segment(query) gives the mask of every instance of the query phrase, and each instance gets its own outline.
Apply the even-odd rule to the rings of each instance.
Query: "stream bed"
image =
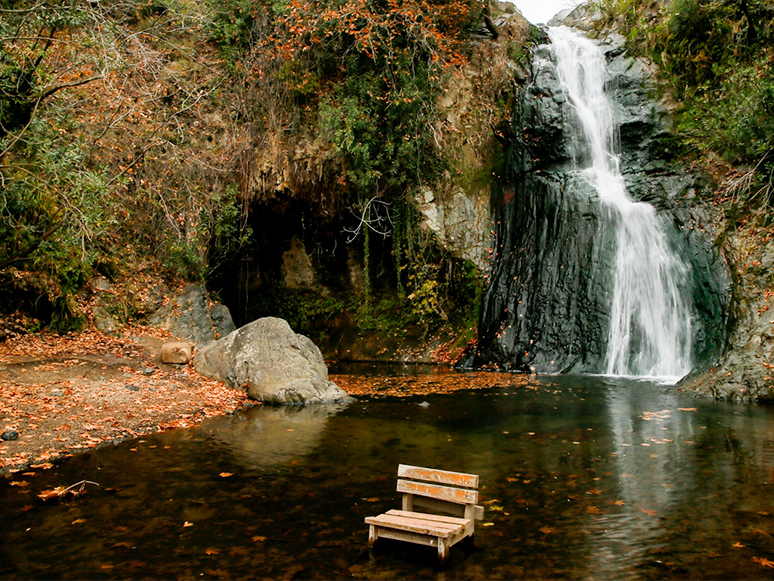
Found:
[[[33,470],[0,480],[0,578],[71,579],[209,578],[328,579],[506,579],[523,578],[612,579],[715,578],[774,578],[774,408],[703,401],[678,392],[675,387],[624,379],[587,376],[535,376],[512,387],[409,397],[361,397],[348,405],[296,407],[256,407],[234,415],[208,420],[196,428],[175,430],[109,446],[62,461],[49,470]],[[485,517],[477,523],[474,547],[454,546],[447,566],[437,566],[435,549],[382,540],[369,552],[364,518],[401,506],[395,487],[397,466],[402,463],[479,474]],[[41,501],[38,494],[84,480],[93,481],[77,499]],[[437,381],[460,381],[456,373],[438,374]],[[384,381],[384,369],[365,370]]]

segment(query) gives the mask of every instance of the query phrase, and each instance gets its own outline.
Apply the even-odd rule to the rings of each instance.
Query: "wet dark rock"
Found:
[[[681,389],[717,399],[731,401],[774,403],[774,315],[770,307],[771,290],[774,286],[774,240],[761,240],[749,239],[745,231],[733,231],[725,238],[723,249],[733,266],[734,278],[732,308],[728,323],[728,340],[723,353],[698,368],[680,383]]]
[[[0,434],[0,438],[5,441],[10,441],[17,440],[19,437],[19,432],[15,430],[7,430]]]
[[[568,172],[574,158],[583,166],[585,151],[574,151],[573,124],[574,113],[562,91],[551,50],[544,45],[535,49],[531,82],[513,115],[505,149],[505,170],[491,201],[495,232],[489,279],[480,313],[478,350],[467,355],[459,365],[464,368],[495,367],[511,371],[566,372],[602,372],[609,328],[616,243],[608,211],[593,188],[577,173]],[[653,153],[663,151],[670,135],[665,111],[651,97],[651,68],[646,62],[629,58],[620,44],[606,48],[609,76],[606,88],[615,101],[615,117],[620,124],[622,172],[631,198],[654,205],[667,232],[670,244],[692,268],[693,320],[694,330],[693,361],[709,362],[725,348],[731,280],[727,264],[713,243],[715,234],[710,225],[716,217],[692,205],[695,192],[703,187],[703,178]]]
[[[137,386],[130,384],[126,384],[125,387],[127,390],[134,391],[139,391],[140,388]]]

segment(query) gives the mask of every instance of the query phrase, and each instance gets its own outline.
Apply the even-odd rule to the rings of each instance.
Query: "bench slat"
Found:
[[[456,525],[466,526],[470,523],[470,519],[465,519],[442,515],[437,515],[398,510],[396,509],[390,509],[386,514],[402,517],[413,518],[438,522],[444,522]]]
[[[397,485],[397,492],[414,494],[443,500],[460,504],[476,504],[478,501],[478,491],[474,490],[461,489],[433,484],[403,480],[398,480]]]
[[[398,477],[450,485],[476,489],[479,485],[479,476],[477,475],[417,467],[401,464],[398,468]]]
[[[447,538],[463,529],[462,525],[435,522],[416,518],[407,518],[391,515],[383,514],[376,517],[368,517],[364,520],[367,524],[402,530],[410,532],[439,537],[443,538]]]

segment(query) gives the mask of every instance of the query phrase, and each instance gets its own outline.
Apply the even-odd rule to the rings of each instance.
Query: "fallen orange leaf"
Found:
[[[759,563],[761,566],[765,567],[774,568],[774,561],[771,561],[765,558],[752,557],[751,561]]]
[[[252,539],[253,542],[262,542],[266,541],[266,537],[264,536],[253,536]]]
[[[233,473],[227,472],[223,472],[219,474],[220,477],[225,478],[232,476],[233,476]]]

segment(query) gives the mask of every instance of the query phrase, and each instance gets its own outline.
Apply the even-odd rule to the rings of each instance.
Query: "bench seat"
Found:
[[[443,538],[453,537],[464,532],[470,523],[470,519],[465,519],[397,510],[393,509],[379,516],[366,518],[365,522],[370,525],[407,531],[420,534],[431,535]],[[384,533],[378,536],[386,536]]]
[[[397,490],[403,493],[403,510],[392,509],[378,516],[365,518],[365,522],[369,525],[369,546],[373,546],[377,539],[385,538],[437,547],[439,562],[447,561],[450,547],[465,538],[473,536],[475,520],[483,517],[483,508],[475,504],[478,499],[478,476],[400,465],[398,476],[414,480],[399,480]],[[413,511],[414,506],[432,510],[460,514],[456,516]],[[444,486],[452,483],[454,487]]]

